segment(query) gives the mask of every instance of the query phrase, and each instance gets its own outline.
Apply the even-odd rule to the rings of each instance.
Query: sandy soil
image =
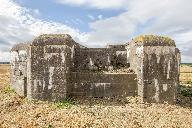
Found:
[[[35,127],[44,128],[75,127],[79,127],[86,128],[84,127],[104,128],[102,127],[111,128],[121,128],[119,127],[134,128],[142,127],[149,128],[155,127],[159,128],[163,127],[165,128],[169,127],[180,128],[192,128],[192,97],[185,97],[178,94],[178,99],[177,104],[173,105],[165,104],[152,104],[142,103],[141,100],[135,97],[121,98],[99,99],[94,98],[88,99],[73,99],[74,103],[67,107],[62,108],[58,107],[58,103],[53,103],[38,101],[30,101],[23,97],[19,96],[6,86],[9,85],[9,73],[0,69],[0,76],[1,80],[0,85],[0,127],[11,128],[21,128],[19,127],[28,128]]]

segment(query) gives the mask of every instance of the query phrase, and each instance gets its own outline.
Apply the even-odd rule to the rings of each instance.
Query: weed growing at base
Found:
[[[62,109],[63,108],[71,108],[74,104],[75,106],[75,101],[71,98],[65,98],[65,99],[59,102],[57,102],[55,103],[57,107]]]
[[[192,86],[192,81],[187,81],[187,84],[191,84]]]
[[[4,87],[3,90],[4,93],[15,93],[15,91],[8,85]]]
[[[186,97],[192,97],[192,87],[188,86],[184,86],[180,85],[179,88],[180,88],[179,91],[180,89],[180,94]]]

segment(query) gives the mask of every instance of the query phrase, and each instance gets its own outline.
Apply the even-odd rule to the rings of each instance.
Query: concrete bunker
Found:
[[[11,51],[11,85],[19,95],[25,96],[31,99],[47,100],[54,101],[61,100],[69,96],[103,97],[116,96],[140,96],[145,102],[158,102],[156,103],[167,102],[174,103],[176,98],[176,90],[178,83],[179,75],[180,53],[176,47],[174,41],[169,38],[158,36],[149,35],[137,37],[128,43],[123,45],[110,45],[105,48],[87,48],[75,42],[69,34],[46,34],[38,37],[29,43],[19,44],[14,46]]]
[[[19,94],[23,96],[27,96],[27,85],[28,67],[29,69],[28,65],[29,45],[29,43],[25,43],[16,45],[12,48],[11,57],[11,80],[12,86],[16,91]]]

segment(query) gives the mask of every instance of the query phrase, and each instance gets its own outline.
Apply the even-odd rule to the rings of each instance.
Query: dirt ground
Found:
[[[4,66],[0,65],[0,127],[7,128],[37,128],[35,127],[44,128],[56,128],[79,127],[83,128],[87,127],[100,128],[118,128],[122,127],[129,128],[137,128],[139,127],[150,128],[154,127],[159,128],[163,127],[166,128],[192,128],[192,96],[186,96],[178,95],[177,104],[173,105],[167,104],[152,104],[142,103],[140,99],[135,97],[121,98],[95,99],[97,98],[76,99],[78,98],[72,99],[73,103],[68,102],[64,104],[44,102],[42,101],[30,101],[23,97],[18,96],[14,91],[9,88],[9,66]]]

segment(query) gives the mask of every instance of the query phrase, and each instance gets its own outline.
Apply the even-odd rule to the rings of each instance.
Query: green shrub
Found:
[[[184,96],[188,97],[192,97],[192,90],[181,90],[181,94]]]
[[[192,86],[192,81],[187,81],[187,84],[191,84]]]
[[[15,91],[8,85],[9,86],[5,86],[3,89],[3,92],[6,93],[15,93]]]
[[[65,98],[65,99],[59,102],[56,102],[56,106],[59,108],[71,108],[74,104],[75,106],[75,103],[73,99],[71,98]]]
[[[178,90],[181,95],[188,97],[192,97],[192,87],[183,85],[179,85]]]

